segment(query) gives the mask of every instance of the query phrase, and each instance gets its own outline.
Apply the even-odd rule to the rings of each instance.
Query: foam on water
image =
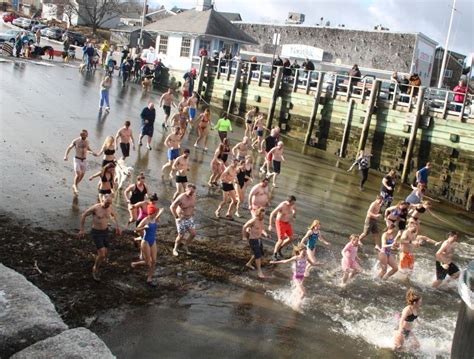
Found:
[[[301,300],[296,286],[292,281],[292,285],[289,287],[274,290],[270,290],[265,293],[270,295],[273,299],[282,303],[286,305],[292,309],[298,312],[303,313],[309,306],[310,298],[305,298]]]

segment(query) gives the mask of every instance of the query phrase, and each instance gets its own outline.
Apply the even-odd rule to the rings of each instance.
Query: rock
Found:
[[[92,358],[111,359],[115,357],[106,345],[96,334],[85,328],[77,328],[65,331],[53,337],[40,341],[13,355],[10,359],[26,359],[33,358],[38,359],[61,358],[87,359]]]
[[[62,332],[68,329],[67,325],[60,318],[48,296],[30,282],[22,275],[11,269],[0,264],[0,357],[6,357],[18,351],[39,341]]]

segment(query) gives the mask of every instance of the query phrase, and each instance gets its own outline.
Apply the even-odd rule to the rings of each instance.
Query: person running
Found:
[[[281,172],[281,162],[285,160],[283,155],[284,149],[283,147],[284,145],[282,141],[279,141],[276,146],[269,151],[267,157],[267,161],[272,163],[272,172],[267,174],[268,177],[272,177],[273,178],[272,183],[275,188],[277,187],[276,182],[277,177]]]
[[[205,108],[204,112],[200,114],[197,120],[198,124],[198,137],[194,143],[194,147],[198,149],[201,147],[199,145],[203,139],[204,143],[204,151],[208,151],[207,143],[208,141],[209,128],[209,124],[211,124],[211,115],[209,107]]]
[[[189,117],[189,123],[192,131],[193,125],[194,122],[193,122],[196,117],[197,113],[197,110],[198,96],[196,92],[193,92],[192,96],[187,100],[188,113]]]
[[[171,88],[168,88],[168,91],[166,92],[160,97],[159,106],[163,108],[165,115],[164,121],[162,125],[163,128],[167,128],[169,127],[169,123],[168,123],[171,112],[171,108],[174,107],[176,108],[176,104],[174,102],[174,96]]]
[[[186,190],[186,185],[188,181],[187,176],[187,172],[190,170],[189,165],[189,156],[190,152],[189,149],[185,149],[182,155],[175,159],[172,165],[172,169],[176,174],[176,191],[173,196],[174,200],[178,195]]]
[[[227,113],[222,113],[221,117],[217,122],[212,128],[217,130],[221,141],[222,143],[226,137],[227,139],[228,131],[233,132],[232,125]]]
[[[215,216],[220,219],[220,211],[226,203],[230,200],[229,206],[225,216],[228,219],[233,220],[232,213],[237,204],[237,200],[234,185],[235,180],[236,182],[237,169],[239,162],[234,159],[230,165],[225,169],[221,176],[222,189],[223,199],[219,204],[217,209],[215,212]]]
[[[312,259],[307,256],[307,252],[305,247],[302,243],[293,248],[293,253],[291,258],[286,259],[274,260],[270,261],[271,264],[280,264],[293,263],[292,269],[293,271],[293,280],[299,293],[300,299],[301,300],[305,297],[306,293],[303,283],[304,283],[306,268],[308,265],[315,266],[316,264]]]
[[[218,183],[217,182],[220,178],[225,169],[225,165],[218,153],[217,151],[216,151],[210,164],[211,166],[211,174],[208,183],[209,188],[214,187],[218,187]]]
[[[307,256],[316,264],[319,264],[316,259],[315,252],[316,248],[316,244],[317,244],[319,240],[327,246],[330,246],[330,243],[321,235],[320,230],[321,226],[320,225],[320,221],[316,218],[308,228],[308,230],[305,235],[301,240],[300,245],[306,245]],[[309,271],[312,266],[308,265],[305,272],[305,276],[309,276]]]
[[[103,196],[99,203],[92,206],[83,212],[80,222],[79,238],[83,238],[85,234],[84,229],[86,218],[92,215],[92,226],[91,235],[95,242],[97,250],[97,254],[95,258],[95,262],[92,268],[92,276],[95,281],[101,281],[98,273],[101,263],[106,260],[108,254],[109,240],[108,224],[111,218],[115,225],[115,231],[117,235],[121,235],[121,230],[115,214],[112,207],[112,198],[109,196]]]
[[[426,189],[424,185],[419,183],[416,187],[412,185],[412,192],[406,197],[405,201],[412,205],[415,205],[420,203],[423,202],[424,198],[428,199],[433,200],[432,198],[427,196],[426,193]]]
[[[256,117],[258,117],[259,108],[255,106],[254,106],[246,113],[245,118],[245,131],[244,136],[248,137],[248,138],[252,139],[254,122]]]
[[[375,201],[372,202],[367,212],[366,219],[364,225],[364,229],[362,234],[360,234],[359,239],[361,241],[370,234],[374,237],[374,245],[378,246],[379,240],[378,219],[381,217],[380,210],[383,203],[383,195],[377,195]]]
[[[79,137],[73,140],[66,150],[64,157],[64,161],[68,161],[68,156],[71,150],[75,147],[75,155],[73,160],[74,172],[75,172],[72,189],[75,196],[79,195],[78,186],[84,177],[86,170],[86,162],[87,152],[97,157],[97,154],[93,152],[87,139],[88,135],[88,131],[84,129],[81,132]]]
[[[346,285],[348,280],[354,278],[354,276],[361,273],[362,269],[359,264],[360,259],[358,256],[358,248],[360,244],[359,240],[359,236],[355,234],[351,234],[349,241],[346,245],[341,252],[342,255],[341,264],[343,272],[342,283],[343,286]]]
[[[140,202],[144,201],[147,195],[148,191],[147,185],[145,183],[145,177],[142,171],[137,177],[136,183],[132,184],[125,189],[123,193],[128,206],[129,215],[130,215],[127,226],[137,220],[138,212],[137,208],[133,206]]]
[[[248,153],[249,149],[249,140],[247,136],[244,136],[241,142],[237,143],[232,149],[232,153],[234,157],[235,158],[240,161],[244,161]]]
[[[162,168],[162,173],[161,177],[164,181],[165,173],[170,168],[169,177],[172,180],[174,171],[173,173],[172,165],[175,159],[179,157],[180,153],[181,140],[180,129],[179,127],[175,127],[174,132],[167,136],[165,140],[165,144],[168,148],[167,153],[168,161]]]
[[[183,108],[178,108],[178,113],[175,114],[172,119],[172,126],[176,128],[177,126],[180,130],[180,134],[181,140],[185,136],[188,123],[189,119],[188,110],[187,106]]]
[[[454,231],[450,231],[447,235],[447,239],[443,241],[435,256],[436,258],[436,279],[431,286],[434,288],[438,288],[442,284],[448,274],[451,280],[459,279],[460,271],[457,265],[452,261],[458,237],[458,233]]]
[[[170,207],[170,211],[176,220],[177,231],[178,233],[173,250],[173,256],[178,256],[179,254],[178,250],[181,242],[184,242],[184,248],[187,254],[191,254],[188,247],[192,240],[196,235],[195,225],[193,217],[196,203],[196,187],[193,183],[188,183],[185,192],[179,195],[173,202]],[[189,233],[187,240],[185,237],[186,233]]]
[[[115,142],[120,145],[120,147],[122,154],[122,159],[124,162],[126,158],[130,156],[130,150],[131,144],[133,146],[133,150],[135,150],[135,145],[133,135],[133,133],[130,127],[131,123],[128,120],[124,122],[124,126],[118,130],[118,131],[115,137]]]
[[[369,162],[370,158],[373,155],[369,154],[366,154],[364,150],[361,150],[356,160],[355,161],[347,171],[348,172],[352,171],[353,167],[357,164],[360,172],[361,173],[360,190],[361,190],[365,189],[363,187],[368,178],[369,170],[370,166]]]
[[[99,112],[102,112],[103,106],[106,105],[105,109],[106,113],[110,111],[109,96],[109,91],[111,87],[112,83],[112,77],[110,76],[105,76],[100,85],[101,90],[100,91],[100,101]]]
[[[102,167],[110,163],[115,163],[116,142],[113,136],[107,136],[100,150],[97,154],[99,156],[103,154]]]
[[[419,312],[421,308],[422,300],[421,296],[416,293],[413,288],[409,288],[406,294],[406,300],[407,306],[403,310],[399,320],[399,325],[394,337],[394,350],[401,350],[408,341],[412,342],[411,347],[412,349],[417,350],[420,346],[418,341],[416,337],[412,332],[414,324],[414,321],[418,318]]]
[[[249,194],[248,199],[248,206],[250,210],[253,218],[256,214],[256,210],[261,207],[265,209],[270,205],[270,196],[268,187],[269,179],[264,177],[258,184],[254,185]]]
[[[408,213],[409,203],[404,201],[398,201],[397,205],[387,208],[385,211],[384,217],[386,222],[387,227],[393,224],[394,225],[398,222],[398,228],[402,230],[406,228],[406,221]]]
[[[392,169],[391,169],[388,173],[382,180],[382,184],[381,188],[380,193],[383,197],[384,202],[383,203],[387,208],[391,206],[393,200],[393,196],[396,183],[396,171]]]
[[[115,163],[107,163],[100,171],[89,177],[89,181],[91,181],[95,178],[100,177],[100,182],[99,180],[98,186],[99,200],[106,195],[111,195],[113,190],[114,183],[115,169]]]
[[[265,277],[261,269],[261,263],[263,255],[264,255],[263,246],[261,239],[262,235],[268,238],[268,234],[265,232],[264,225],[265,208],[258,208],[256,211],[256,216],[251,219],[244,224],[242,231],[242,238],[244,241],[248,241],[252,254],[250,260],[246,263],[246,267],[254,270],[253,262],[255,261],[258,277],[262,279]]]
[[[398,271],[398,267],[396,261],[395,256],[392,251],[396,243],[394,234],[395,230],[395,225],[391,224],[386,229],[382,235],[381,240],[381,245],[379,249],[378,257],[380,265],[380,270],[377,278],[383,279],[387,279],[393,275]],[[391,266],[391,270],[387,273],[387,266]]]
[[[423,185],[425,189],[426,188],[428,187],[428,179],[432,166],[430,162],[427,162],[425,166],[416,172],[416,184],[419,185]]]
[[[147,142],[147,146],[148,150],[152,150],[151,145],[154,129],[154,124],[156,116],[156,113],[153,102],[150,102],[147,107],[143,109],[140,115],[142,121],[141,126],[141,133],[139,139],[139,146],[142,146],[142,140],[144,136],[148,136]]]
[[[237,170],[236,180],[237,180],[234,184],[235,189],[237,193],[237,204],[235,214],[237,217],[241,217],[240,213],[239,212],[240,206],[243,201],[245,197],[245,195],[246,185],[251,178],[252,177],[248,177],[248,173],[246,169],[246,161],[240,161]]]
[[[153,275],[155,271],[156,265],[157,251],[156,234],[158,227],[158,222],[163,210],[155,207],[154,205],[150,204],[147,208],[147,217],[142,220],[136,229],[136,231],[144,231],[143,239],[141,242],[141,253],[144,259],[131,263],[131,267],[135,268],[138,266],[147,265],[149,269],[146,278],[146,283],[151,286],[155,286],[152,280]]]
[[[270,234],[272,230],[272,225],[273,219],[276,215],[275,224],[277,235],[277,241],[274,247],[273,254],[273,259],[278,261],[278,256],[283,258],[282,249],[290,244],[294,239],[294,234],[291,222],[291,220],[296,218],[296,208],[295,204],[296,200],[296,196],[290,195],[286,200],[282,202],[271,212],[270,216],[268,230]]]
[[[263,137],[264,127],[263,123],[264,123],[264,114],[260,114],[256,117],[254,125],[255,135],[255,139],[252,143],[252,148],[258,147],[259,151],[262,147]]]
[[[270,165],[273,159],[271,154],[269,157],[269,152],[277,145],[280,131],[279,127],[276,127],[271,130],[270,135],[265,138],[265,141],[261,142],[260,153],[264,153],[264,162],[261,167],[260,170],[261,172],[265,173],[265,171],[270,174]]]
[[[228,138],[223,138],[225,139],[221,142],[216,150],[216,152],[218,156],[223,162],[226,166],[227,164],[228,159],[230,152],[231,154],[231,150]]]

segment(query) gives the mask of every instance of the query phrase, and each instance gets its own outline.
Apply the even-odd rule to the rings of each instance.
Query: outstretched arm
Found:
[[[64,160],[67,161],[69,153],[71,150],[71,149],[75,147],[75,141],[73,141],[67,148],[64,156]]]

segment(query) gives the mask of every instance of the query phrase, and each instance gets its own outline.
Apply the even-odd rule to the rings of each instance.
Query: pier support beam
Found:
[[[348,104],[348,108],[345,123],[343,135],[342,139],[339,153],[339,157],[344,158],[345,156],[347,145],[348,140],[349,136],[349,132],[352,116],[353,111],[354,99],[350,99]]]
[[[426,88],[422,86],[419,88],[418,99],[416,106],[413,122],[411,129],[409,141],[406,152],[406,155],[404,161],[403,169],[401,177],[401,182],[404,183],[406,182],[409,172],[410,163],[412,158],[414,146],[415,145],[417,132],[419,125],[422,110],[423,106],[423,101],[424,95]]]
[[[273,81],[273,85],[272,94],[270,105],[268,112],[266,124],[266,129],[271,130],[274,113],[275,113],[276,101],[278,97],[280,86],[282,78],[282,68],[280,65],[277,69],[276,75]]]
[[[365,149],[366,144],[370,125],[371,118],[373,111],[377,98],[381,82],[380,80],[375,80],[373,85],[369,99],[369,102],[367,107],[360,139],[357,153]]]
[[[236,73],[234,79],[234,80],[231,91],[227,112],[229,114],[231,113],[237,90],[241,76],[242,62],[238,61],[240,62],[237,62]]]
[[[304,140],[305,145],[309,145],[317,116],[321,95],[323,82],[324,82],[324,73],[320,72],[319,71],[319,76],[316,91],[315,97],[314,98],[314,102],[307,131],[305,137],[305,142]],[[309,72],[308,75],[309,77]]]
[[[197,88],[196,92],[201,96],[201,94],[203,83],[207,65],[207,57],[201,57],[199,69],[198,74]]]

